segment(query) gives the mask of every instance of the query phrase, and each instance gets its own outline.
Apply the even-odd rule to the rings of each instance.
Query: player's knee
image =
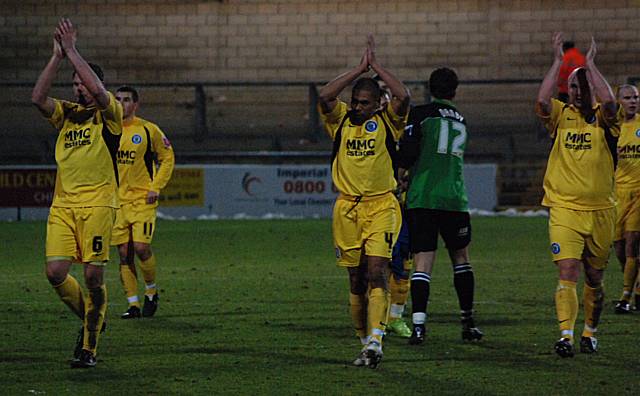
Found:
[[[595,269],[591,269],[587,270],[585,274],[585,281],[589,287],[596,288],[601,286],[603,281],[604,275],[604,271]]]
[[[134,248],[136,256],[141,260],[147,260],[152,256],[152,252],[149,244],[141,243],[134,243]]]
[[[577,282],[579,277],[580,272],[579,267],[577,264],[577,260],[558,260],[557,264],[559,272],[559,279],[568,281]]]
[[[461,248],[456,248],[458,247],[448,249],[449,255],[451,260],[453,264],[468,263],[469,261],[469,257],[468,250],[467,246],[465,246]]]
[[[360,277],[354,274],[350,274],[350,291],[352,294],[361,295],[366,293],[367,289],[367,281],[365,277]]]
[[[86,274],[85,277],[85,284],[88,289],[97,288],[101,286],[102,284],[102,276],[95,274]]]
[[[357,295],[361,295],[366,293],[367,289],[366,285],[356,284],[351,284],[350,287],[350,293],[353,294]]]
[[[125,255],[120,254],[120,265],[128,265],[133,264],[130,260],[129,256],[125,254]]]
[[[96,288],[102,286],[104,279],[104,268],[100,266],[94,265],[87,263],[85,265],[84,274],[85,284],[87,288]]]
[[[61,284],[62,283],[63,283],[66,278],[67,274],[65,273],[61,273],[54,270],[47,266],[46,271],[46,275],[49,282],[52,286],[56,286]]]
[[[127,244],[122,244],[117,246],[119,247],[117,248],[119,257],[120,257],[121,262],[125,262],[127,261],[127,257],[129,254],[129,250]]]
[[[387,280],[383,277],[376,276],[371,278],[370,283],[371,289],[381,288],[386,289],[388,288],[388,284]]]
[[[59,285],[64,282],[67,276],[68,272],[68,265],[62,264],[59,262],[54,261],[47,263],[45,269],[45,273],[50,284],[54,286]]]
[[[376,271],[372,271],[369,275],[369,284],[372,289],[375,288],[387,288],[387,275],[388,274],[383,271],[379,270],[374,270]]]

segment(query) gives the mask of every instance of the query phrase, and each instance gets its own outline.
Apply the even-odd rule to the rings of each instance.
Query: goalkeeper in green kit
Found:
[[[475,326],[473,316],[474,276],[469,259],[468,246],[471,240],[471,228],[467,197],[463,177],[463,157],[467,142],[466,120],[459,112],[452,101],[456,93],[458,78],[455,72],[448,68],[439,68],[432,73],[429,80],[430,91],[434,99],[431,103],[411,108],[408,125],[400,145],[399,166],[410,171],[410,181],[406,201],[406,218],[408,222],[411,251],[414,255],[415,270],[411,277],[412,316],[413,330],[409,344],[418,345],[424,342],[431,277],[437,249],[438,235],[442,236],[451,259],[454,273],[454,283],[461,311],[462,335],[463,340],[480,340],[484,334]]]

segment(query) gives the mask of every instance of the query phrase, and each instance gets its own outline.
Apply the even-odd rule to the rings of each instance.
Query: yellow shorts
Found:
[[[624,232],[636,231],[636,232],[640,231],[640,189],[617,189],[616,192],[618,206],[617,207],[617,217],[614,240],[620,240],[624,239]]]
[[[612,208],[592,211],[582,211],[556,207],[550,208],[549,231],[553,261],[570,258],[581,259],[585,256],[590,257],[589,262],[596,269],[605,269],[613,240],[616,210]]]
[[[338,266],[349,267],[357,267],[360,263],[360,258],[363,253],[369,256],[376,256],[388,258],[392,258],[392,250],[397,238],[402,224],[401,211],[398,201],[392,193],[388,193],[373,197],[363,197],[359,203],[353,197],[339,196],[333,210],[333,221],[332,225],[337,262]]]
[[[105,262],[109,261],[109,251],[116,209],[109,207],[87,207],[77,208],[51,207],[47,223],[46,254],[47,260],[62,259],[70,259],[84,263],[93,262],[91,263]]]
[[[123,204],[117,211],[111,244],[118,245],[126,243],[131,239],[135,242],[150,244],[154,233],[156,220],[156,213],[157,205],[151,205],[147,204],[143,201],[135,201]]]

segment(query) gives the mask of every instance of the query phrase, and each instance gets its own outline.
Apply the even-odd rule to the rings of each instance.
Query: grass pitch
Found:
[[[545,218],[473,218],[472,262],[476,278],[476,319],[486,337],[479,343],[465,344],[461,342],[457,303],[449,261],[441,248],[433,275],[427,342],[417,348],[394,336],[386,337],[383,364],[376,370],[350,366],[361,346],[352,331],[348,309],[348,283],[345,270],[335,267],[329,220],[223,221],[159,222],[153,246],[159,265],[160,307],[155,318],[123,321],[118,317],[126,308],[115,259],[106,270],[109,293],[108,328],[100,341],[97,368],[88,370],[71,370],[68,364],[80,322],[68,311],[48,284],[43,271],[45,227],[43,222],[0,223],[0,394],[48,395],[121,394],[159,395],[174,394],[448,394],[464,395],[521,394],[630,394],[638,390],[637,358],[640,354],[640,315],[614,316],[611,301],[619,297],[622,282],[619,263],[613,257],[606,276],[607,302],[600,327],[600,351],[595,355],[578,354],[572,359],[559,359],[552,350],[558,334],[553,300],[557,273],[549,258]],[[582,316],[578,316],[577,334],[582,330]],[[73,270],[79,278],[80,265]]]

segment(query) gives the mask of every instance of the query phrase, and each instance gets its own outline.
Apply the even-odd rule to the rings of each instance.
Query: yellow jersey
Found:
[[[617,188],[626,189],[640,189],[640,115],[635,114],[633,119],[622,123],[620,131],[620,135],[617,146],[618,154],[618,164],[615,175]]]
[[[48,121],[59,131],[55,151],[57,171],[53,202],[53,207],[87,207],[104,206],[116,208],[119,206],[117,192],[117,172],[115,157],[122,131],[122,107],[111,92],[107,92],[110,99],[107,109],[100,110],[94,106],[85,107],[77,103],[54,99],[55,109]]]
[[[397,185],[394,175],[392,159],[395,155],[396,144],[402,135],[407,121],[407,115],[402,117],[395,114],[390,103],[381,111],[377,112],[361,125],[355,125],[350,122],[347,104],[339,100],[331,113],[324,114],[320,111],[325,129],[334,142],[334,155],[332,163],[332,176],[335,186],[341,193],[352,196],[374,196],[395,190]]]
[[[117,156],[118,171],[120,176],[119,197],[122,203],[146,199],[148,191],[160,192],[166,186],[174,169],[175,159],[173,149],[170,142],[156,124],[135,116],[132,121],[124,124],[123,132]]]
[[[620,112],[614,120],[606,119],[599,104],[595,109],[594,118],[588,122],[574,106],[552,99],[552,110],[549,117],[539,116],[543,119],[553,141],[553,145],[549,156],[543,185],[545,194],[541,205],[549,207],[560,207],[577,210],[599,210],[615,206],[614,189],[614,172],[616,149],[616,141],[619,134]]]

